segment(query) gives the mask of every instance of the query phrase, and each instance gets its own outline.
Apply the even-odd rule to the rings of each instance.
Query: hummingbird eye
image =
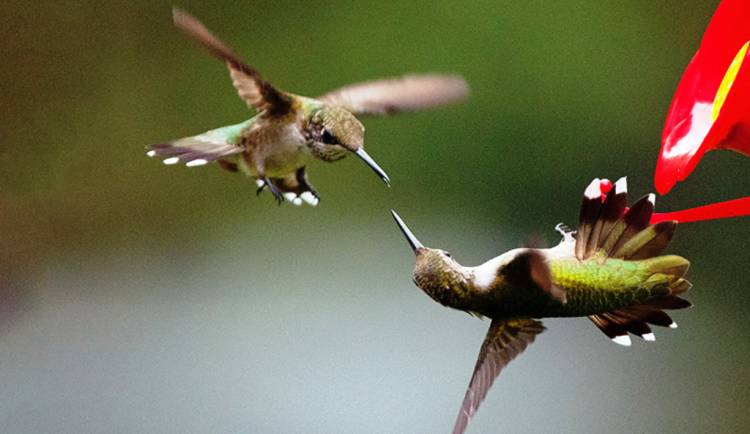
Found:
[[[323,143],[330,144],[337,144],[338,142],[332,132],[328,128],[324,128],[321,135],[321,140]]]

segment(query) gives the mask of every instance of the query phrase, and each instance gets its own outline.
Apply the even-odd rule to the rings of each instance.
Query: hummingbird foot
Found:
[[[563,223],[559,223],[553,228],[566,240],[575,238],[574,237],[575,231],[571,229],[566,225]]]
[[[280,191],[271,181],[268,177],[263,177],[263,181],[276,200],[277,206],[280,206],[281,204],[285,200],[284,196]]]
[[[285,201],[299,207],[305,203],[314,207],[319,204],[320,198],[317,192],[308,182],[304,173],[304,169],[300,169],[295,173],[291,173],[283,177],[272,178],[260,176],[256,179],[257,191],[258,196],[264,189],[268,188],[274,195],[277,201]]]
[[[256,191],[256,196],[259,196],[266,187],[266,185],[265,181],[259,179],[257,180],[256,181],[257,188]]]

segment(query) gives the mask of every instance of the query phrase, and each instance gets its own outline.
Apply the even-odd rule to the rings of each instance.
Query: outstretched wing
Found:
[[[470,89],[463,77],[456,75],[443,75],[431,74],[429,75],[408,75],[403,77],[371,81],[346,86],[324,95],[318,98],[328,104],[341,106],[358,115],[388,115],[399,112],[422,110],[458,102],[466,98]]]
[[[473,374],[453,430],[453,434],[463,434],[470,420],[487,394],[495,379],[504,367],[534,341],[535,337],[545,329],[541,322],[530,318],[517,318],[519,319],[493,320],[489,330],[481,348]]]
[[[203,45],[212,55],[227,62],[233,84],[239,95],[249,106],[272,116],[282,116],[290,111],[292,103],[290,95],[276,89],[269,83],[263,79],[259,72],[239,59],[229,47],[203,25],[197,18],[176,7],[173,10],[173,21],[176,26]]]

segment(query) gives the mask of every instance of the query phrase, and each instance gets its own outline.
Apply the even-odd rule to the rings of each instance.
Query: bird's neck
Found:
[[[442,305],[461,310],[469,310],[472,303],[472,297],[474,293],[472,283],[469,276],[461,266],[450,266],[441,261],[428,261],[423,264],[415,271],[414,278],[415,283],[427,294],[433,299]]]

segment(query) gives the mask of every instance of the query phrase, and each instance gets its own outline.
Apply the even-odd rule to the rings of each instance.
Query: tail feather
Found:
[[[665,221],[649,226],[637,233],[609,256],[615,258],[619,258],[633,260],[649,258],[657,256],[664,252],[672,238],[676,229],[677,221]]]
[[[630,333],[640,337],[645,340],[653,341],[655,338],[649,325],[675,328],[676,324],[664,310],[681,309],[687,308],[692,306],[690,302],[677,295],[689,289],[690,285],[685,279],[679,278],[670,287],[667,295],[650,299],[642,303],[602,314],[588,316],[590,320],[607,336],[615,342],[629,345],[629,339],[622,339]]]
[[[670,287],[687,273],[690,265],[689,261],[681,256],[673,255],[665,255],[647,259],[648,270],[656,275],[662,275],[671,278],[670,283]]]
[[[625,178],[622,178],[616,182],[614,187],[607,195],[605,199],[591,236],[587,243],[587,247],[586,256],[590,256],[600,248],[626,212],[627,198],[627,187]]]
[[[689,261],[677,255],[660,256],[671,241],[678,222],[668,221],[650,225],[650,220],[654,210],[655,196],[651,194],[643,197],[627,210],[627,187],[625,178],[621,178],[605,197],[600,188],[601,182],[598,178],[589,185],[584,194],[576,240],[575,253],[578,260],[586,260],[593,256],[643,261],[651,275],[641,284],[640,289],[647,291],[648,296],[637,304],[612,311],[589,316],[590,320],[614,342],[624,345],[630,345],[629,332],[651,342],[655,339],[650,326],[677,327],[665,310],[680,309],[691,307],[690,302],[678,296],[690,289],[691,285],[684,277],[689,267]]]
[[[624,218],[620,220],[618,225],[603,242],[604,249],[606,253],[617,252],[626,242],[649,226],[649,222],[654,209],[654,195],[649,195],[641,198],[625,213]]]

